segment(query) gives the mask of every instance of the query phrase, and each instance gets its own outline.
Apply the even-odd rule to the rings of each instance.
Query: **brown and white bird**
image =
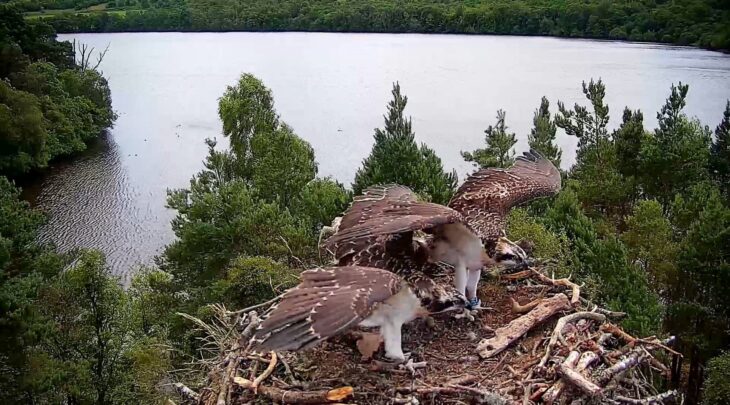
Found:
[[[424,279],[411,283],[387,270],[358,266],[344,266],[308,270],[301,273],[301,283],[284,294],[278,304],[273,307],[254,335],[252,341],[254,350],[300,350],[312,347],[324,340],[357,326],[379,327],[384,341],[386,356],[394,360],[405,361],[401,343],[401,328],[403,324],[421,316],[451,308],[463,308],[466,303],[465,298],[456,292],[449,283],[442,285]]]
[[[325,242],[339,265],[358,265],[382,268],[404,275],[417,272],[429,275],[441,273],[447,268],[442,263],[452,266],[455,271],[454,283],[458,291],[465,294],[474,307],[480,305],[476,293],[482,268],[486,266],[519,264],[528,259],[523,249],[503,236],[506,217],[513,206],[557,193],[561,186],[560,173],[551,162],[533,150],[517,158],[515,164],[510,169],[486,168],[473,173],[458,190],[447,207],[419,201],[415,193],[406,187],[395,185],[378,186],[367,189],[362,195],[355,198],[352,205],[336,223],[335,234]],[[425,240],[414,236],[419,230],[429,235]]]

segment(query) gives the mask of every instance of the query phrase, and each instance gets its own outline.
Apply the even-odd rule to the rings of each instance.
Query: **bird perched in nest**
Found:
[[[406,361],[401,344],[401,328],[403,324],[421,316],[466,305],[466,299],[448,283],[440,284],[427,280],[423,283],[417,278],[406,280],[387,270],[358,266],[345,266],[313,269],[301,272],[301,283],[284,294],[279,303],[270,310],[252,338],[253,350],[300,350],[312,347],[324,340],[356,326],[379,327],[384,343],[386,356],[392,360]]]
[[[357,265],[381,268],[403,275],[419,272],[430,276],[442,273],[450,266],[454,268],[454,282],[456,289],[470,300],[470,307],[477,307],[481,304],[476,294],[482,268],[497,265],[515,265],[525,261],[527,256],[521,247],[503,236],[507,216],[511,207],[542,197],[553,195],[561,189],[560,171],[550,162],[533,150],[517,158],[515,164],[508,169],[492,168],[481,169],[469,176],[457,191],[447,206],[419,201],[418,196],[406,187],[397,185],[374,186],[364,191],[363,195],[356,197],[344,215],[333,222],[334,235],[327,239],[326,244],[340,266]],[[419,232],[426,237],[417,237]]]

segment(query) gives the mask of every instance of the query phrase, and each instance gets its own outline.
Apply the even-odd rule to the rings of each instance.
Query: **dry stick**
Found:
[[[345,399],[353,394],[353,388],[348,386],[337,388],[331,390],[311,391],[302,391],[284,390],[271,386],[260,385],[257,388],[258,393],[267,397],[273,402],[287,403],[292,404],[315,404],[339,402]],[[253,390],[253,382],[247,379],[240,377],[235,377],[233,382],[245,389]]]
[[[489,339],[483,339],[478,345],[477,350],[482,358],[488,358],[500,353],[510,345],[521,337],[536,325],[544,321],[559,312],[571,308],[567,296],[563,294],[557,294],[558,295],[545,299],[530,312],[512,321],[506,326],[499,328],[495,331],[495,336]]]
[[[574,306],[578,304],[580,299],[580,286],[572,282],[568,278],[558,279],[553,279],[544,275],[538,271],[531,267],[532,274],[536,277],[541,281],[552,285],[569,287],[572,289],[571,304]]]
[[[178,393],[183,397],[197,403],[200,399],[200,395],[185,385],[181,383],[174,383],[173,386]]]
[[[277,363],[277,356],[275,352],[271,350],[271,359],[268,366],[261,375],[254,379],[251,388],[255,394],[257,392],[257,388],[260,384],[262,382],[273,372]]]
[[[606,316],[602,314],[591,312],[578,312],[563,317],[558,321],[547,346],[546,351],[539,364],[539,367],[544,367],[548,360],[554,347],[559,339],[564,345],[565,343],[562,333],[562,329],[569,323],[581,319],[590,319],[599,322],[605,322]]]
[[[582,297],[581,296],[580,302],[590,307],[595,308],[591,311],[601,313],[605,315],[609,318],[619,320],[625,318],[628,314],[624,312],[611,311],[607,309],[602,308],[595,304],[591,301]]]
[[[620,402],[635,405],[660,405],[665,403],[677,397],[678,395],[678,390],[672,390],[657,395],[641,399],[637,399],[629,398],[621,396],[616,396],[615,399]]]
[[[248,312],[273,303],[280,299],[284,294],[283,293],[265,302],[254,305],[240,310],[229,312],[228,311],[226,315],[233,316],[233,315],[237,315],[243,313],[248,313]]]

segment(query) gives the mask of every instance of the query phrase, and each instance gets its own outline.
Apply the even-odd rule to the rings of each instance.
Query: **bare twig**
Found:
[[[271,350],[271,359],[268,366],[261,375],[255,378],[251,386],[252,391],[255,393],[257,392],[257,387],[273,372],[275,367],[277,363],[277,356],[275,352]]]

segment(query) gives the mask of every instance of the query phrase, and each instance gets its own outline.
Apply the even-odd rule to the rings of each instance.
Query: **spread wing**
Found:
[[[363,191],[363,194],[355,197],[351,205],[342,218],[339,226],[339,230],[344,230],[363,223],[381,214],[386,209],[395,203],[402,202],[416,202],[418,199],[416,194],[411,191],[408,187],[392,184],[373,186]]]
[[[252,340],[256,350],[297,350],[309,348],[328,338],[355,326],[370,315],[376,305],[397,293],[401,287],[401,279],[394,274],[385,270],[358,266],[319,268],[301,272],[302,283],[285,293],[278,305],[273,308],[259,327]]]
[[[454,223],[464,223],[465,219],[458,211],[438,204],[416,201],[391,200],[386,198],[383,202],[377,202],[384,205],[376,208],[377,214],[354,225],[341,229],[327,240],[327,247],[334,253],[337,260],[350,254],[367,250],[375,245],[383,245],[392,239],[392,235],[403,234],[408,240],[401,241],[408,246],[413,231],[422,230],[427,231],[442,225]]]
[[[536,151],[530,150],[517,158],[515,164],[508,169],[490,168],[485,168],[473,173],[457,191],[448,206],[462,213],[468,222],[477,232],[482,239],[495,239],[499,237],[504,227],[505,218],[511,208],[518,205],[540,197],[555,195],[561,189],[561,178],[559,170],[548,160],[543,157]]]

